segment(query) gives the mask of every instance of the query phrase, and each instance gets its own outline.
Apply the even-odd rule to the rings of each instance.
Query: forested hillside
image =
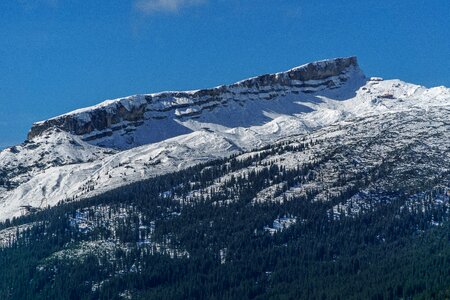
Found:
[[[374,120],[369,119],[306,136],[293,137],[269,146],[136,183],[87,199],[76,201],[69,199],[50,209],[5,221],[0,227],[0,299],[386,299],[444,299],[450,296],[450,269],[449,174],[445,142],[437,131],[431,134],[424,124],[429,124],[428,117],[438,121],[439,112],[431,112],[413,122],[408,117],[386,118],[379,127],[386,138],[375,143],[370,139],[361,137],[373,132]],[[421,128],[416,140],[407,137],[407,131],[397,131],[406,124]],[[433,153],[425,151],[423,145],[435,143]],[[395,148],[389,145],[395,132],[396,137]],[[440,134],[447,135],[444,127]]]

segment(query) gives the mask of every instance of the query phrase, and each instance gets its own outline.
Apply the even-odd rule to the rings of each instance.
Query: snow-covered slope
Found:
[[[28,181],[34,176],[47,169],[57,166],[89,162],[101,159],[111,154],[115,153],[115,151],[94,146],[82,141],[81,139],[68,133],[56,128],[49,128],[40,135],[19,145],[8,148],[0,152],[0,179],[4,186],[10,189],[16,187],[22,183]]]
[[[20,215],[20,206],[42,207],[55,204],[64,199],[77,199],[150,177],[174,171],[203,162],[271,144],[290,137],[321,132],[321,136],[340,143],[335,137],[344,134],[335,127],[356,124],[369,126],[360,139],[366,139],[378,126],[391,126],[398,116],[410,116],[413,120],[430,111],[444,120],[450,106],[450,89],[443,87],[427,88],[398,80],[366,79],[357,65],[355,58],[331,60],[309,64],[281,73],[257,77],[230,85],[208,90],[188,92],[175,92],[136,96],[110,101],[35,124],[30,132],[28,141],[21,145],[0,151],[0,220]],[[420,132],[432,118],[412,126],[404,126],[405,130]]]
[[[96,145],[120,149],[127,149],[191,132],[183,123],[190,120],[197,120],[201,122],[218,124],[229,127],[262,125],[271,119],[271,114],[293,114],[308,111],[308,108],[294,100],[309,101],[318,101],[313,94],[329,95],[334,98],[347,99],[354,95],[355,89],[365,83],[365,78],[358,66],[356,57],[348,57],[311,63],[280,73],[264,75],[241,81],[231,85],[202,90],[183,92],[165,92],[156,94],[138,95],[107,101],[95,106],[81,109],[41,122],[35,123],[28,134],[30,139],[41,134],[47,128],[56,126],[66,131],[79,136],[84,140]],[[300,94],[309,95],[309,97],[296,97]],[[337,93],[332,92],[339,89]]]

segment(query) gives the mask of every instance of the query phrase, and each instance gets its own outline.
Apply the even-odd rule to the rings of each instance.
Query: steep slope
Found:
[[[450,106],[393,112],[358,118],[325,127],[311,134],[290,137],[261,150],[247,152],[236,157],[237,160],[245,160],[254,157],[262,157],[253,164],[227,173],[202,189],[192,191],[183,201],[196,203],[203,197],[217,193],[231,194],[230,180],[249,178],[256,174],[275,167],[276,172],[259,189],[255,187],[255,195],[252,201],[255,205],[269,202],[281,203],[308,197],[313,201],[330,202],[339,197],[340,201],[329,211],[337,217],[351,213],[357,214],[378,205],[377,201],[387,202],[401,196],[414,197],[417,193],[440,186],[450,188],[450,125],[448,121]],[[283,175],[290,172],[299,174],[282,180]],[[240,197],[230,197],[227,202],[239,201]],[[298,172],[299,168],[306,168],[307,172]]]
[[[61,130],[56,128],[49,128],[39,136],[27,141],[22,144],[8,148],[0,152],[0,186],[9,189],[13,189],[22,183],[27,181],[37,174],[50,168],[58,166],[82,163],[95,161],[103,158],[108,155],[115,153],[115,151],[101,148],[85,143],[79,138]]]
[[[45,207],[56,203],[54,201],[47,204],[47,199],[51,197],[61,197],[66,194],[58,194],[71,187],[69,183],[64,181],[64,175],[55,170],[70,169],[79,164],[94,162],[114,154],[114,150],[97,147],[86,143],[77,137],[56,128],[49,128],[40,135],[19,145],[5,149],[0,152],[0,208],[2,219],[18,215],[21,206]],[[71,180],[77,181],[77,177]],[[70,177],[71,173],[65,175]]]
[[[144,96],[135,96],[124,99],[108,101],[97,106],[80,110],[36,124],[31,129],[28,141],[23,145],[0,151],[0,173],[3,174],[0,197],[0,220],[20,215],[22,206],[42,207],[55,204],[64,199],[77,199],[101,193],[116,187],[186,168],[193,165],[272,144],[289,136],[312,133],[321,129],[328,130],[328,126],[352,124],[363,118],[373,123],[366,134],[374,134],[378,122],[392,118],[400,122],[402,114],[411,114],[410,122],[429,111],[442,110],[444,116],[449,106],[450,90],[442,86],[429,89],[397,80],[365,79],[354,58],[331,60],[310,64],[282,73],[257,77],[228,86],[205,91],[153,94],[150,101]],[[181,109],[189,110],[200,103],[212,101],[218,97],[226,97],[223,104],[197,114],[180,114]],[[136,107],[146,111],[138,122],[130,121],[126,115],[135,111]],[[338,134],[329,127],[330,144],[326,151],[332,151],[338,142],[331,138]],[[156,106],[162,108],[157,112],[166,114],[165,118],[146,118],[155,112]],[[103,128],[102,122],[121,125],[123,129],[113,130],[109,125]],[[149,141],[162,139],[169,136],[166,140],[134,147]],[[412,127],[411,135],[419,134],[421,129]],[[105,147],[106,145],[124,150],[119,152]],[[177,128],[183,128],[183,136]],[[359,135],[360,140],[369,138]],[[316,86],[313,91],[311,79]]]
[[[324,127],[308,134],[291,136],[261,148],[131,184],[91,198],[65,204],[43,212],[16,220],[13,224],[3,224],[0,233],[0,243],[7,247],[1,252],[2,268],[9,272],[0,272],[0,296],[16,298],[26,297],[91,298],[126,297],[140,299],[181,298],[209,299],[272,298],[317,299],[325,298],[365,299],[376,298],[406,299],[410,298],[439,299],[448,294],[450,258],[449,232],[450,224],[450,123],[448,119],[450,107],[436,104],[419,107],[411,107],[353,118]]]
[[[127,149],[141,145],[156,142],[182,134],[192,132],[182,124],[189,120],[197,120],[203,123],[213,123],[228,127],[260,125],[272,119],[268,113],[291,114],[307,111],[307,107],[293,101],[300,94],[333,94],[332,90],[341,88],[334,96],[346,99],[352,96],[356,88],[362,85],[366,79],[359,68],[355,57],[349,57],[323,61],[307,64],[285,72],[260,76],[242,81],[228,86],[221,86],[211,89],[183,92],[165,92],[156,94],[138,95],[107,101],[95,106],[74,111],[33,125],[28,135],[29,139],[39,135],[49,127],[58,127],[66,131],[79,136],[84,140],[96,145],[121,149]],[[314,101],[316,97],[312,96],[300,100],[307,101]]]

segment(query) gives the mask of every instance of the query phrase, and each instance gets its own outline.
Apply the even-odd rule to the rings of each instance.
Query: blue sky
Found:
[[[367,75],[395,78],[428,86],[450,85],[450,0],[401,0],[397,1],[325,0],[294,1],[252,0],[35,0],[1,0],[0,8],[0,148],[23,141],[32,122],[45,119],[78,108],[94,104],[107,99],[139,93],[204,88],[232,82],[259,74],[284,70],[311,61],[342,56],[357,55],[361,66]]]

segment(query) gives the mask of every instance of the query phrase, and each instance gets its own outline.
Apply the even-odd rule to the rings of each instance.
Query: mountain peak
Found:
[[[243,107],[257,103],[258,109],[266,105],[267,100],[276,105],[277,100],[300,95],[316,94],[323,91],[337,89],[349,83],[353,83],[350,89],[361,86],[365,82],[365,78],[358,66],[356,56],[346,58],[338,58],[308,63],[283,72],[263,75],[243,80],[230,85],[224,85],[208,89],[189,91],[163,92],[153,94],[137,95],[106,101],[91,107],[83,108],[45,121],[34,123],[28,135],[28,140],[41,134],[49,127],[57,127],[72,134],[80,136],[84,140],[97,145],[122,149],[130,148],[152,142],[160,141],[173,136],[190,132],[187,128],[178,124],[191,119],[201,118],[218,120],[215,115],[221,110],[229,110],[234,107],[233,112],[237,117]],[[239,123],[232,126],[245,126],[249,124]],[[252,125],[261,124],[260,119],[256,120]],[[230,125],[225,121],[224,126]],[[238,120],[243,118],[234,118]]]
[[[268,84],[289,84],[294,80],[300,81],[319,80],[323,80],[329,77],[338,76],[345,72],[348,69],[352,67],[359,68],[356,56],[330,59],[312,62],[298,66],[286,71],[271,74],[267,74],[258,76],[240,81],[230,86],[241,85],[250,86],[256,83],[267,85]]]
[[[40,207],[43,202],[53,205],[64,198],[71,199],[85,197],[136,181],[186,168],[195,164],[225,157],[234,153],[271,145],[279,141],[287,141],[296,136],[311,136],[311,140],[327,139],[344,125],[371,119],[384,124],[367,128],[370,134],[378,135],[385,126],[387,120],[398,122],[407,114],[415,118],[425,113],[428,118],[433,111],[445,116],[450,90],[443,88],[430,89],[396,80],[368,79],[362,73],[354,57],[320,61],[300,66],[287,71],[255,77],[234,84],[205,90],[138,95],[107,101],[89,108],[84,108],[35,124],[33,128],[33,138],[13,149],[0,152],[0,175],[3,174],[3,187],[0,181],[0,205],[5,204],[2,217],[20,214],[19,205],[29,205]],[[322,129],[324,133],[323,138],[309,135]]]
[[[308,80],[321,79],[331,76],[337,75],[341,73],[346,69],[352,66],[354,67],[358,67],[358,62],[356,56],[349,57],[344,57],[322,60],[309,63],[299,66],[287,71],[287,73],[300,74],[297,76],[303,76],[304,80]],[[309,76],[309,79],[305,78]]]

